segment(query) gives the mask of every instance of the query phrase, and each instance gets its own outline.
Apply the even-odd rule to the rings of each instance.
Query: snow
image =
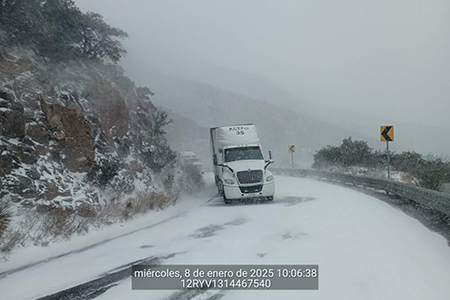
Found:
[[[11,138],[7,140],[10,144],[17,146],[18,146],[22,143],[21,142],[18,138]]]
[[[118,225],[45,248],[33,247],[21,250],[11,256],[9,261],[0,265],[0,273],[35,262],[44,260],[106,240],[103,244],[36,265],[0,278],[1,299],[35,299],[91,280],[117,267],[145,258],[177,253],[174,257],[166,260],[165,264],[319,264],[319,291],[209,291],[194,299],[203,299],[220,292],[223,299],[357,299],[447,299],[450,294],[450,249],[445,238],[427,229],[419,222],[400,211],[377,199],[350,189],[309,179],[276,176],[277,193],[273,203],[266,204],[256,203],[225,206],[219,197],[207,202],[216,193],[211,174],[207,172],[208,185],[205,191],[196,198],[185,197],[175,206],[160,212],[154,212],[126,224]],[[164,299],[177,291],[132,291],[129,278],[95,299]],[[208,235],[200,236],[209,227]]]

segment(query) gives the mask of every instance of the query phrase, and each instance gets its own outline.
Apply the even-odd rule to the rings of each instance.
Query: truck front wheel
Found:
[[[224,194],[223,199],[225,204],[231,204],[232,202],[232,200],[227,198],[226,197]]]

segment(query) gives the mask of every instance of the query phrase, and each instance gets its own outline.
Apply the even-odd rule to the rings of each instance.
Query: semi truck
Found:
[[[201,163],[199,159],[194,152],[190,151],[181,151],[179,154],[179,159],[182,165],[191,165],[197,168],[201,173],[202,174],[204,174],[205,168],[203,164]]]
[[[273,201],[275,190],[274,175],[267,169],[270,164],[274,163],[271,151],[269,151],[269,159],[265,160],[262,149],[256,126],[252,124],[238,124],[240,125],[223,126],[210,128],[210,135],[213,164],[213,171],[217,188],[220,195],[222,195],[225,203],[230,204],[233,200],[251,198],[258,198],[269,201]]]

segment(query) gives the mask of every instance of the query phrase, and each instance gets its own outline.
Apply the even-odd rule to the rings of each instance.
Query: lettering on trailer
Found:
[[[394,131],[393,126],[381,126],[380,131],[381,135],[380,136],[382,142],[385,142],[394,141]]]
[[[291,153],[295,153],[295,145],[289,145],[289,152]]]
[[[245,130],[247,130],[250,128],[248,127],[242,126],[239,126],[235,127],[231,127],[230,126],[229,131],[235,132],[237,136],[238,135],[243,135],[245,134]]]

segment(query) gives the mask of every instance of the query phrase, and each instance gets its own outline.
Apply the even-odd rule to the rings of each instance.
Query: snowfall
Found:
[[[47,247],[31,247],[13,252],[8,261],[0,263],[0,299],[5,300],[37,299],[93,280],[115,269],[143,259],[154,257],[168,257],[161,264],[319,264],[319,290],[207,290],[191,296],[175,290],[132,290],[130,276],[94,298],[100,300],[131,299],[290,299],[401,300],[426,299],[441,300],[450,299],[450,248],[445,238],[427,229],[420,222],[382,201],[352,189],[309,179],[276,176],[276,197],[272,203],[239,203],[226,206],[217,194],[211,173],[206,173],[207,187],[196,197],[184,197],[175,205],[165,210],[151,213],[126,223],[118,224],[63,242],[52,244]]]

